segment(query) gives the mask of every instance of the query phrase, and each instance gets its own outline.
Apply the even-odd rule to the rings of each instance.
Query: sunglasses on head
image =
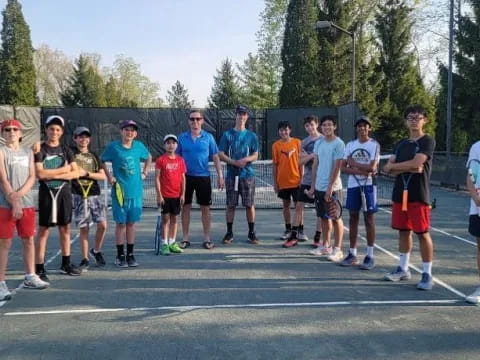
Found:
[[[204,118],[202,117],[189,117],[189,120],[192,121],[200,121]]]
[[[19,131],[19,128],[5,128],[4,131],[7,132],[15,132]]]

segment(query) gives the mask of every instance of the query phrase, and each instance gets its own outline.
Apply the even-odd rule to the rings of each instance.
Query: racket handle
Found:
[[[401,210],[406,212],[407,211],[408,195],[408,190],[403,190],[402,197],[402,206]]]
[[[57,199],[55,198],[53,199],[52,200],[52,205],[51,222],[52,224],[56,224],[57,222]]]
[[[83,200],[84,210],[84,215],[86,219],[88,216],[88,198],[86,197],[85,196]]]
[[[234,183],[234,191],[238,191],[239,181],[239,176],[235,176]]]
[[[362,211],[365,212],[367,211],[367,206],[365,193],[362,190],[361,195]]]

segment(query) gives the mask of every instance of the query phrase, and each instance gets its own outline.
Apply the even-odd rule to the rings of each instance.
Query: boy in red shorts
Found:
[[[177,224],[177,218],[185,199],[185,182],[186,166],[183,158],[175,153],[178,142],[176,135],[169,134],[164,137],[164,145],[166,153],[158,158],[156,162],[156,169],[155,180],[157,195],[157,202],[162,214],[162,240],[161,255],[168,255],[172,253],[182,253],[183,251],[176,242]]]
[[[407,108],[404,114],[406,127],[409,131],[409,138],[401,140],[395,147],[394,155],[390,158],[384,168],[385,172],[397,175],[392,195],[393,204],[392,215],[392,228],[399,231],[399,247],[400,257],[399,266],[393,271],[385,276],[385,280],[397,282],[403,280],[408,280],[412,277],[409,268],[409,259],[413,246],[412,231],[417,234],[420,244],[420,249],[422,260],[422,279],[417,285],[418,290],[431,290],[433,283],[431,272],[433,256],[433,243],[429,233],[430,221],[430,191],[429,186],[432,167],[432,159],[435,146],[434,138],[424,133],[423,128],[427,121],[427,112],[421,105],[414,105]]]

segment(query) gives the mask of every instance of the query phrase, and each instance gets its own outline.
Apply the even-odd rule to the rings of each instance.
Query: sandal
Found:
[[[188,241],[181,241],[180,246],[180,248],[185,249],[189,247],[190,247],[191,243]]]
[[[203,244],[203,246],[204,248],[209,250],[214,248],[215,246],[213,242],[209,241],[205,241]]]

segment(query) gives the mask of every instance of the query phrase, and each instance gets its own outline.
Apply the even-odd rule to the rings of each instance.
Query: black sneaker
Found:
[[[248,241],[250,244],[254,244],[255,245],[259,244],[259,241],[257,237],[255,232],[249,232],[248,237]]]
[[[123,268],[128,268],[127,259],[126,261],[126,257],[123,253],[122,255],[116,257],[115,261],[115,265],[118,267]]]
[[[42,270],[36,273],[42,281],[46,282],[50,282],[49,277],[48,279],[47,273],[45,269]]]
[[[82,259],[82,260],[79,265],[79,269],[82,273],[84,272],[88,272],[89,264],[89,260],[87,259]]]
[[[139,264],[137,263],[135,258],[133,254],[129,254],[131,255],[127,255],[126,260],[129,268],[130,267],[138,267]]]
[[[102,253],[100,252],[95,252],[93,248],[91,248],[89,252],[89,253],[93,258],[97,267],[104,267],[106,264],[105,260]]]
[[[70,264],[63,265],[61,266],[60,271],[63,275],[64,274],[72,276],[80,276],[82,271],[80,271],[82,270],[73,264],[69,263]]]
[[[233,240],[233,233],[229,232],[227,232],[224,237],[223,239],[223,243],[226,244],[230,244]]]

